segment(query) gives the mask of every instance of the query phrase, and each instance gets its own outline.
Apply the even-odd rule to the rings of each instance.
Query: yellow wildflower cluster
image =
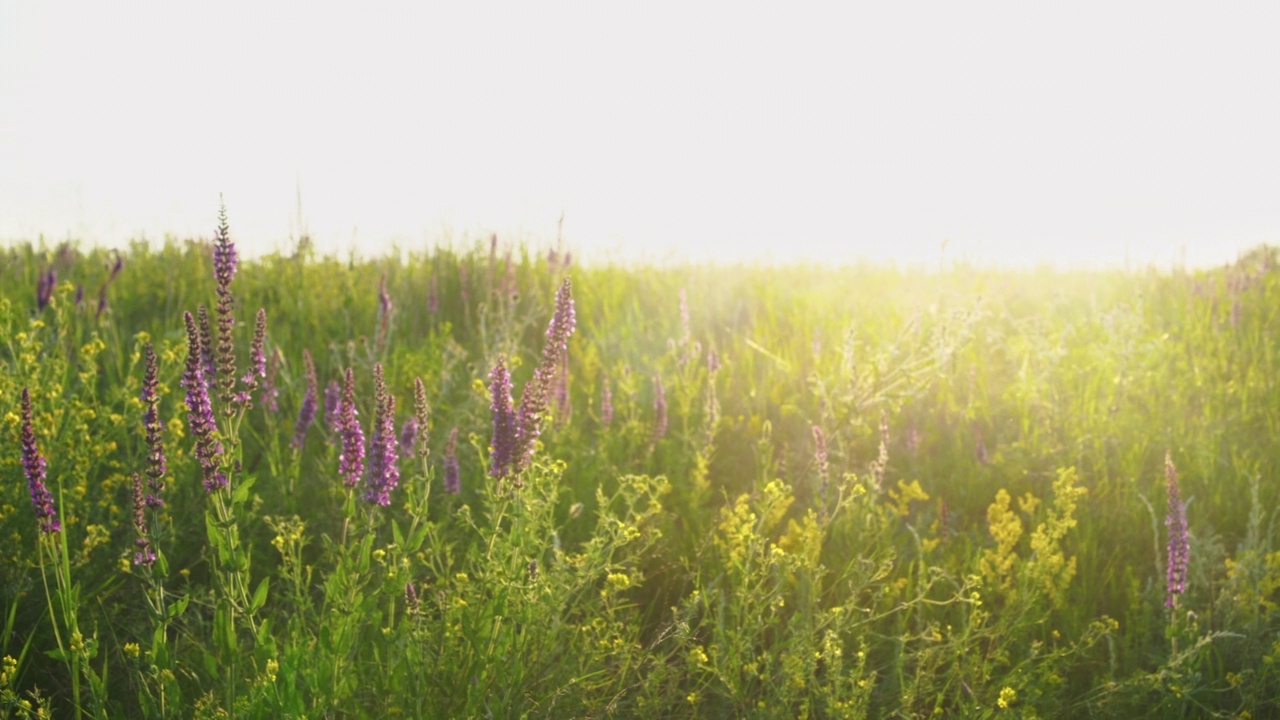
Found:
[[[930,497],[921,487],[918,480],[914,480],[907,484],[902,480],[897,481],[897,490],[891,489],[886,493],[895,503],[894,512],[901,517],[906,517],[909,513],[911,501],[927,501]]]
[[[786,531],[779,540],[777,545],[781,550],[801,558],[813,567],[817,566],[824,540],[824,532],[819,524],[817,515],[813,509],[808,509],[802,522],[798,523],[794,520],[789,520]]]
[[[732,507],[722,508],[714,543],[725,555],[731,565],[741,565],[747,556],[753,541],[756,537],[755,528],[758,518],[751,509],[748,495],[740,495]]]
[[[760,532],[766,534],[770,532],[779,524],[794,501],[790,488],[780,478],[767,483],[764,489],[764,499],[760,509],[763,519]]]
[[[1061,542],[1069,530],[1077,525],[1074,514],[1080,498],[1087,493],[1087,489],[1077,485],[1077,475],[1074,467],[1058,470],[1058,477],[1053,484],[1054,500],[1046,520],[1038,525],[1030,540],[1032,554],[1025,571],[1033,585],[1040,587],[1049,598],[1054,607],[1060,607],[1065,599],[1065,592],[1076,572],[1076,557],[1067,558],[1061,546]]]
[[[1249,549],[1241,553],[1238,559],[1229,559],[1225,561],[1227,572],[1226,592],[1233,601],[1237,611],[1252,616],[1260,612],[1268,614],[1276,611],[1278,606],[1274,597],[1280,588],[1280,550],[1262,555],[1255,549]]]
[[[1012,590],[1013,570],[1018,558],[1014,550],[1023,532],[1022,522],[1010,508],[1011,497],[1003,487],[997,493],[995,501],[987,510],[989,530],[998,545],[995,549],[984,550],[980,565],[983,576],[991,585],[1006,591]]]

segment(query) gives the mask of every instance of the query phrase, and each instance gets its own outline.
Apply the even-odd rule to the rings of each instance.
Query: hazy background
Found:
[[[235,237],[250,253],[290,246],[300,187],[303,219],[321,250],[407,246],[488,234],[550,244],[563,210],[566,238],[579,256],[661,259],[890,259],[909,264],[937,262],[944,240],[948,256],[1005,264],[1107,265],[1227,262],[1255,243],[1280,241],[1280,12],[1274,4],[1140,3],[885,3],[878,9],[858,3],[524,2],[480,3],[46,2],[0,0],[0,240],[74,237],[114,246],[134,237],[210,236],[220,192],[226,196]]]

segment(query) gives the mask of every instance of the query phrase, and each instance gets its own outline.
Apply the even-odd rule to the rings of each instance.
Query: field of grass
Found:
[[[299,252],[235,264],[220,241],[133,247],[126,253],[23,246],[0,253],[0,708],[5,717],[463,718],[1280,717],[1280,554],[1275,525],[1280,469],[1280,270],[1267,247],[1228,267],[1192,272],[911,271],[882,267],[587,267],[496,243],[363,262]]]

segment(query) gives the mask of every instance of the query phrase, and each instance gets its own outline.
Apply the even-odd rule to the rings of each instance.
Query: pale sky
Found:
[[[1006,264],[1108,265],[1223,262],[1259,242],[1280,243],[1280,6],[1274,3],[1106,2],[1043,3],[669,2],[205,2],[79,2],[0,0],[0,240],[73,237],[114,246],[136,237],[210,236],[220,193],[226,197],[235,238],[249,253],[288,247],[300,187],[305,221],[321,250],[363,249],[499,235],[547,245],[563,210],[566,240],[579,255],[655,259],[894,260],[903,264],[937,264],[945,240],[947,257]]]

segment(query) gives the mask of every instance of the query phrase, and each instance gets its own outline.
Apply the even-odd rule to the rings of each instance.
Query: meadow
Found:
[[[0,252],[0,707],[5,717],[444,718],[1280,717],[1280,556],[1275,527],[1280,454],[1280,277],[1273,248],[1260,248],[1227,268],[1082,272],[992,270],[956,264],[933,271],[881,267],[575,267],[570,256],[491,241],[369,260],[318,256],[309,248],[240,262],[224,215],[213,239],[109,251],[24,244]]]

